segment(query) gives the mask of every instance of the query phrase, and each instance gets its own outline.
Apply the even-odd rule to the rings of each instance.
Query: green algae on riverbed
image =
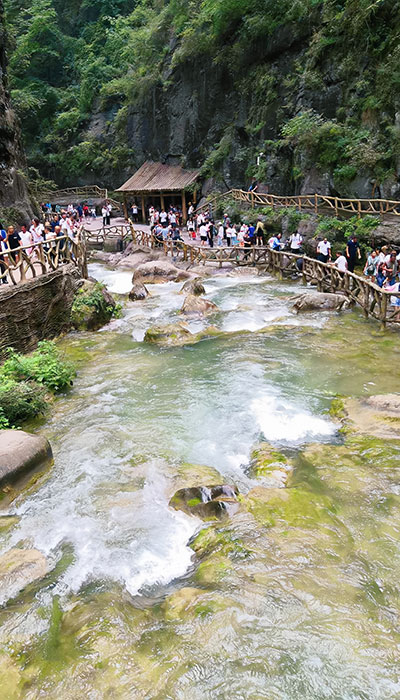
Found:
[[[55,465],[50,476],[37,492],[19,498],[18,520],[0,534],[0,547],[43,545],[54,566],[48,576],[5,606],[0,614],[0,681],[11,697],[88,698],[236,698],[389,699],[399,696],[398,662],[399,624],[400,444],[350,432],[340,435],[330,423],[329,410],[336,395],[361,397],[392,390],[399,357],[398,336],[390,331],[384,336],[356,313],[348,313],[308,327],[271,328],[269,332],[223,333],[193,346],[164,350],[138,342],[117,327],[94,335],[78,333],[59,341],[68,356],[77,363],[78,376],[70,396],[57,399],[43,428],[54,447]],[[178,488],[225,482],[240,484],[240,509],[225,521],[208,524],[168,510],[168,501]],[[264,438],[295,466],[288,488],[267,489],[262,475],[256,479],[247,476],[251,451]],[[262,313],[277,283],[244,283],[240,294],[228,286],[217,290],[219,306],[232,305],[237,296]],[[160,584],[143,583],[139,594],[134,579],[161,560],[155,576],[160,577],[187,556],[184,571]],[[69,552],[60,554],[61,541],[71,541]],[[163,559],[176,546],[177,558]],[[184,543],[178,536],[188,528]]]

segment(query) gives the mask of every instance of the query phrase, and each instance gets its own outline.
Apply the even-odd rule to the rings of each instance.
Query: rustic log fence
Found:
[[[317,194],[303,195],[281,196],[265,193],[251,192],[239,189],[232,189],[224,193],[218,194],[208,200],[203,204],[197,207],[197,213],[211,209],[218,202],[228,198],[252,208],[267,206],[273,209],[294,207],[298,210],[307,212],[311,210],[316,214],[329,212],[337,216],[341,213],[355,215],[359,218],[364,215],[374,215],[382,217],[389,215],[400,216],[400,201],[381,199],[365,199],[343,198]]]
[[[105,200],[109,201],[115,208],[122,208],[121,203],[116,200],[112,199],[108,196],[108,190],[97,185],[90,185],[88,186],[84,186],[60,189],[56,190],[43,190],[38,192],[38,198],[42,201],[54,203],[55,202],[59,202],[63,203],[72,202],[78,203],[92,199]]]
[[[72,263],[77,267],[82,277],[87,278],[87,268],[86,245],[83,227],[75,235],[73,240],[66,236],[57,237],[45,241],[7,250],[0,255],[0,289],[3,288],[3,281],[16,285],[58,269],[61,265]]]
[[[391,292],[383,289],[370,280],[348,271],[344,272],[339,271],[334,264],[322,262],[309,257],[284,251],[276,251],[264,246],[243,246],[207,248],[177,240],[167,240],[160,242],[149,232],[135,229],[133,223],[129,222],[127,226],[115,227],[121,229],[119,236],[127,236],[135,245],[162,250],[164,254],[176,261],[187,263],[188,270],[193,265],[212,264],[221,268],[225,264],[256,267],[261,270],[277,275],[280,279],[289,278],[297,278],[302,280],[303,284],[315,286],[318,291],[343,294],[362,309],[365,316],[374,318],[384,327],[389,323],[400,324],[400,307],[396,305],[400,297],[400,292]],[[94,232],[87,232],[88,237]],[[129,226],[129,233],[125,232]]]

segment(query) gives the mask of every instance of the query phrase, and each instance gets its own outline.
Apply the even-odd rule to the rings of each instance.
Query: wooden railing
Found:
[[[85,229],[85,239],[89,247],[96,248],[102,247],[104,243],[105,239],[122,238],[124,248],[128,241],[132,239],[132,229],[130,224],[117,225],[114,225],[93,230]]]
[[[74,264],[78,269],[82,277],[87,277],[86,243],[83,231],[81,228],[72,241],[67,235],[27,246],[23,246],[1,253],[0,260],[0,290],[5,289],[4,280],[13,285],[21,283],[53,271],[68,263]]]
[[[168,240],[160,242],[149,232],[135,229],[133,223],[129,222],[126,226],[114,227],[120,229],[119,236],[127,236],[135,245],[162,250],[166,256],[171,256],[173,260],[187,263],[188,268],[196,264],[214,264],[221,268],[226,262],[232,265],[257,267],[267,272],[277,275],[281,278],[285,277],[302,279],[303,284],[312,284],[319,291],[344,294],[354,303],[361,307],[365,316],[375,318],[384,328],[387,323],[400,324],[400,308],[391,303],[400,297],[400,292],[395,293],[383,289],[373,282],[354,273],[340,271],[331,263],[324,263],[309,257],[283,251],[275,251],[266,246],[228,247],[205,248],[181,241]],[[125,232],[129,225],[129,233]]]
[[[85,186],[52,190],[44,190],[38,192],[38,197],[41,201],[53,203],[54,202],[69,203],[67,202],[77,203],[91,199],[95,199],[106,200],[112,204],[115,208],[121,208],[121,203],[116,200],[112,199],[108,196],[108,190],[97,185],[88,185],[90,186]]]
[[[197,212],[209,210],[221,199],[231,198],[235,201],[251,207],[268,206],[272,208],[293,207],[299,210],[327,213],[328,210],[336,216],[342,213],[355,215],[359,218],[364,215],[376,215],[382,217],[389,214],[400,217],[400,201],[381,199],[358,199],[333,197],[319,194],[284,196],[279,196],[271,194],[245,191],[240,189],[232,189],[226,192],[216,195],[197,208]]]

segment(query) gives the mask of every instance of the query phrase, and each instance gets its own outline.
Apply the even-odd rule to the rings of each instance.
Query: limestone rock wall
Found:
[[[0,0],[0,221],[5,225],[10,221],[17,221],[21,222],[32,215],[32,210],[25,181],[19,169],[25,165],[21,145],[19,126],[15,114],[11,108],[7,85],[6,36],[4,22],[4,2]],[[11,207],[14,211],[6,211]],[[9,221],[2,221],[3,217]]]
[[[16,286],[5,286],[0,289],[0,359],[4,357],[5,349],[11,347],[20,352],[29,352],[34,350],[40,340],[52,338],[70,329],[71,309],[75,292],[80,287],[80,275],[74,264],[68,264],[54,271],[30,280]]]

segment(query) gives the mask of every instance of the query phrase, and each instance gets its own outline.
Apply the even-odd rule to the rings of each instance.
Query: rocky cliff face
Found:
[[[32,213],[26,183],[19,170],[24,163],[21,148],[19,127],[15,114],[11,108],[9,96],[7,89],[6,56],[6,41],[3,10],[3,0],[0,0],[0,220],[5,226],[8,222],[23,221]]]

